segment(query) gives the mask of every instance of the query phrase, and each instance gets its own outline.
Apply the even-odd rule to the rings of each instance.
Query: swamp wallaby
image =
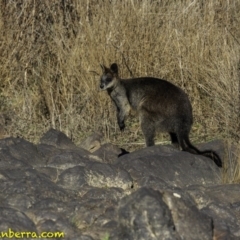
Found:
[[[145,77],[129,79],[120,79],[118,73],[118,67],[116,63],[114,63],[108,68],[102,65],[103,73],[100,80],[100,90],[106,90],[115,104],[117,109],[117,120],[121,131],[123,131],[125,127],[125,120],[131,108],[139,113],[141,126],[145,139],[147,147],[154,145],[155,131],[159,130],[163,132],[168,132],[171,138],[171,142],[176,146],[181,147],[183,151],[187,151],[191,153],[205,156],[210,158],[215,162],[217,166],[222,167],[222,161],[216,153],[210,150],[205,151],[201,151],[192,145],[189,139],[189,135],[193,121],[192,111],[192,107],[187,95],[182,89],[165,80],[149,77]]]

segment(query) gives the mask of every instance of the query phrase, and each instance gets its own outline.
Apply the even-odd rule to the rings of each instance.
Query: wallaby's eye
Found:
[[[112,80],[112,78],[108,77],[107,77],[106,81],[109,82],[113,81]]]

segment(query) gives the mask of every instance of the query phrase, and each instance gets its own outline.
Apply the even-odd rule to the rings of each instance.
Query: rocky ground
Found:
[[[155,240],[176,239],[197,240],[212,239],[223,240],[240,239],[240,184],[222,184],[221,170],[210,159],[177,150],[171,147],[163,146],[156,146],[142,149],[128,154],[122,149],[110,144],[99,145],[97,149],[90,147],[86,140],[81,146],[75,146],[69,138],[61,132],[51,129],[41,137],[40,143],[36,145],[20,138],[7,138],[0,140],[0,232],[6,232],[10,229],[15,232],[34,232],[38,234],[45,232],[64,232],[64,239],[79,240],[105,240],[109,239],[120,240]],[[220,141],[216,141],[206,145],[202,148],[213,148],[220,156],[224,156],[224,144]],[[37,239],[25,235],[20,239]],[[87,147],[91,152],[82,147]]]

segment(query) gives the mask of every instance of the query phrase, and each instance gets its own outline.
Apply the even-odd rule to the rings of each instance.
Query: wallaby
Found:
[[[125,127],[125,120],[128,115],[131,108],[137,111],[139,115],[142,130],[145,138],[146,146],[154,146],[155,130],[159,130],[163,132],[168,132],[171,138],[171,142],[176,146],[181,147],[183,151],[187,151],[191,153],[205,156],[210,158],[215,162],[217,166],[222,167],[222,162],[219,156],[213,151],[209,150],[205,151],[201,151],[191,144],[189,139],[189,135],[193,121],[192,110],[192,106],[186,93],[180,88],[165,80],[150,77],[146,77],[127,79],[121,79],[118,74],[118,67],[116,63],[114,63],[108,68],[101,65],[103,72],[100,81],[100,90],[106,90],[115,104],[117,109],[117,119],[120,130],[123,131]]]

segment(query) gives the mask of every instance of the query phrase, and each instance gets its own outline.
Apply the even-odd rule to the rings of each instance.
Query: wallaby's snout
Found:
[[[100,85],[100,89],[103,90],[104,90],[104,84],[101,80]]]
[[[109,74],[103,74],[100,80],[100,88],[101,90],[105,90],[109,88],[111,85],[112,80],[112,76]]]

